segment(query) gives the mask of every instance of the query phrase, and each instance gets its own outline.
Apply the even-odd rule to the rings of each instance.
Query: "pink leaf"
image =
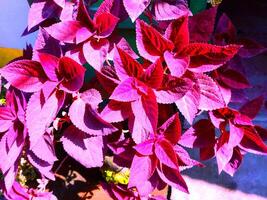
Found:
[[[172,4],[167,1],[161,0],[159,0],[154,3],[154,12],[156,20],[174,20],[186,15],[190,14],[190,12],[188,8],[187,7],[186,3],[177,1],[179,2],[175,4]]]
[[[178,162],[177,157],[172,145],[168,140],[164,139],[158,139],[155,144],[155,154],[159,160],[160,162],[169,167],[174,169],[178,169]]]
[[[96,135],[101,136],[111,134],[111,133],[116,131],[117,129],[107,122],[102,119],[97,112],[97,111],[92,108],[90,104],[88,104],[82,99],[78,97],[71,105],[69,111],[69,113],[70,119],[75,126],[82,131],[90,135]]]
[[[150,134],[155,132],[156,130],[158,118],[158,106],[156,100],[155,95],[151,89],[148,89],[148,95],[144,96],[136,101],[132,102],[131,105],[134,116],[132,123],[129,128],[132,133],[132,136],[135,142],[138,144],[148,139]]]
[[[227,165],[231,159],[233,155],[233,147],[228,145],[226,142],[225,144],[224,144],[217,150],[216,155],[217,162],[218,166],[218,169],[219,175]]]
[[[195,117],[198,111],[199,104],[200,98],[199,87],[196,85],[194,85],[191,90],[188,91],[182,98],[177,100],[175,103],[177,107],[179,110],[190,124],[192,124]]]
[[[237,146],[241,141],[244,135],[243,129],[237,126],[236,126],[230,122],[229,123],[230,134],[228,144],[229,145],[233,147]]]
[[[139,144],[134,147],[137,152],[145,156],[151,155],[153,154],[154,146],[154,139],[151,139],[147,140]]]
[[[234,148],[234,149],[232,157],[229,162],[224,168],[224,171],[230,175],[233,176],[234,174],[237,170],[241,164],[241,163],[243,159],[243,157],[238,148]]]
[[[97,109],[99,104],[102,102],[102,98],[100,92],[98,90],[94,89],[91,89],[87,90],[80,94],[81,99],[86,103],[91,105],[93,108]]]
[[[96,70],[100,72],[104,62],[105,62],[108,52],[109,47],[109,43],[108,40],[104,39],[100,39],[99,41],[93,40],[84,43],[83,48],[83,54],[87,62]]]
[[[132,21],[133,22],[141,15],[150,3],[151,0],[137,0],[139,1],[133,0],[123,0],[123,3],[128,14]]]
[[[52,37],[60,41],[67,43],[75,43],[76,33],[84,26],[78,21],[64,21],[57,23],[45,29]]]
[[[139,93],[139,88],[142,88],[140,89],[147,87],[141,82],[140,82],[134,78],[129,78],[125,80],[122,83],[117,86],[110,97],[109,97],[110,99],[122,102],[130,102],[138,100],[141,96],[140,91]]]
[[[1,133],[7,131],[13,124],[13,120],[17,119],[16,118],[12,112],[8,107],[0,107],[0,131]]]
[[[188,20],[188,16],[184,16],[175,20],[170,23],[165,32],[165,37],[171,41],[173,42],[175,48],[174,51],[176,52],[180,52],[185,46],[189,44],[189,39]]]
[[[135,155],[133,159],[132,164],[130,170],[131,172],[128,187],[129,188],[136,186],[138,186],[145,181],[147,181],[153,174],[157,165],[157,159],[153,156],[141,156]]]
[[[101,113],[101,117],[105,120],[109,122],[120,122],[125,120],[130,116],[128,115],[132,114],[130,103],[120,102],[112,100],[111,100],[103,110]]]
[[[189,60],[188,59],[184,59],[176,58],[173,54],[168,51],[167,50],[164,54],[164,58],[169,70],[170,70],[171,75],[178,77],[180,77],[184,74],[187,69],[189,64]]]
[[[199,109],[204,110],[212,110],[224,107],[225,105],[225,103],[223,99],[219,88],[217,84],[208,76],[204,74],[195,74],[197,83],[200,89],[200,96]]]
[[[11,63],[2,68],[0,72],[3,77],[13,86],[20,90],[24,91],[25,92],[35,92],[40,90],[45,82],[47,81],[47,77],[44,72],[41,65],[38,62],[29,60],[19,60]]]
[[[140,55],[145,58],[152,62],[156,61],[159,57],[163,55],[165,51],[170,50],[170,52],[173,48],[173,46],[172,42],[163,37],[157,30],[143,21],[141,20],[137,20],[136,25],[136,41],[138,50]]]
[[[60,141],[62,141],[64,150],[72,157],[87,168],[97,167],[101,167],[103,164],[103,140],[101,136],[94,137],[90,137],[85,133],[79,130],[73,126],[69,126],[64,132],[64,134]]]

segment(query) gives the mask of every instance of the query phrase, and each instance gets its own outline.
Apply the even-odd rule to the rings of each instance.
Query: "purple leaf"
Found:
[[[56,16],[59,10],[59,7],[52,1],[51,0],[47,1],[38,0],[33,2],[30,8],[28,18],[28,30],[29,30],[38,25],[45,20]]]
[[[128,14],[132,21],[133,22],[141,15],[148,6],[149,5],[151,0],[137,0],[139,1],[131,0],[123,0],[123,3]]]
[[[44,72],[41,65],[38,62],[29,60],[19,60],[11,63],[2,68],[0,72],[3,77],[13,86],[20,90],[24,91],[25,92],[35,92],[40,90],[45,82],[47,81],[47,77]]]
[[[116,131],[117,129],[107,122],[103,120],[97,112],[97,111],[92,108],[91,105],[86,103],[83,99],[78,97],[71,105],[69,111],[69,115],[72,122],[77,128],[86,133],[90,135],[97,135],[102,136],[110,134]]]
[[[35,155],[36,156],[40,159],[49,163],[49,164],[53,164],[57,159],[55,153],[54,146],[51,136],[47,133],[40,137],[39,139],[34,146],[32,146],[31,150]]]
[[[260,110],[262,106],[264,101],[264,97],[262,96],[260,96],[248,102],[239,109],[240,113],[241,113],[247,116],[252,119],[254,119],[256,117]]]
[[[214,30],[215,20],[217,13],[217,7],[213,7],[209,9],[199,13],[191,17],[189,21],[190,35],[190,41],[195,42],[209,42],[209,41]]]
[[[10,109],[9,107],[0,107],[0,132],[4,132],[8,130],[13,124],[13,120],[15,120],[15,116],[14,115]]]
[[[76,160],[83,165],[88,168],[97,167],[101,167],[103,164],[103,140],[101,136],[93,137],[88,136],[87,134],[79,130],[73,126],[69,126],[64,132],[64,134],[61,140],[63,144],[63,147],[68,154]]]
[[[27,155],[27,157],[30,163],[36,168],[37,168],[40,173],[44,176],[51,180],[55,180],[54,173],[53,175],[52,169],[53,165],[51,165],[51,164],[47,162],[42,160],[35,155],[32,151],[29,151]]]

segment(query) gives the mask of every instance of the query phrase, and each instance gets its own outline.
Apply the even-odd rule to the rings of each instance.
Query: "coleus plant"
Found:
[[[32,2],[29,14],[28,33],[40,29],[34,48],[27,47],[23,56],[12,61],[1,69],[0,73],[3,80],[6,103],[0,107],[1,156],[0,169],[3,175],[1,187],[6,199],[57,199],[46,187],[47,182],[55,180],[54,162],[60,162],[56,156],[57,148],[56,143],[62,143],[63,149],[67,154],[86,168],[96,167],[109,173],[107,158],[112,157],[112,162],[117,168],[126,170],[129,178],[108,178],[112,180],[101,183],[113,199],[165,199],[165,197],[151,195],[155,189],[161,190],[168,185],[188,193],[188,187],[180,171],[194,167],[204,167],[200,162],[192,159],[185,148],[194,148],[199,149],[201,161],[216,157],[219,172],[224,171],[233,176],[246,153],[267,155],[267,147],[264,142],[267,137],[267,130],[252,123],[263,103],[264,97],[259,97],[247,103],[237,110],[229,106],[232,100],[231,96],[237,89],[241,90],[251,86],[240,69],[236,68],[233,60],[253,56],[265,51],[264,47],[249,39],[238,39],[235,27],[224,13],[216,25],[217,7],[206,10],[192,17],[185,1],[158,1],[104,0],[94,14],[90,8],[94,1],[37,0]],[[137,54],[118,30],[118,25],[129,17],[135,24]],[[38,174],[35,181],[39,186],[32,189],[29,184],[22,184],[20,177],[23,172],[25,163]],[[190,127],[182,134],[182,128],[187,122]],[[87,70],[95,74],[94,78],[88,78]],[[196,120],[196,116],[201,116],[201,120]]]

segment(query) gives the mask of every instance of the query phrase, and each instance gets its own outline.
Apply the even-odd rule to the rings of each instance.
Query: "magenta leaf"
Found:
[[[64,132],[64,134],[61,140],[63,144],[63,147],[68,154],[76,160],[83,165],[88,168],[97,167],[101,167],[103,164],[103,141],[101,136],[89,136],[85,133],[79,130],[73,126],[69,126]]]
[[[0,132],[4,132],[8,130],[13,124],[13,120],[17,119],[16,118],[9,107],[0,107]]]
[[[51,93],[46,94],[44,90],[41,90],[41,91],[34,93],[29,100],[26,112],[26,124],[28,129],[31,145],[32,146],[34,146],[45,133],[47,129],[55,118],[57,114],[62,106],[64,102],[65,96],[65,92],[56,90]]]
[[[148,180],[153,174],[156,168],[157,164],[157,159],[153,156],[141,156],[135,155],[133,159],[132,164],[130,170],[131,172],[128,187],[129,188],[142,185],[142,183]]]
[[[162,138],[163,139],[158,139],[155,144],[155,154],[159,160],[160,162],[169,167],[174,169],[178,169],[178,162],[176,154],[171,143],[167,140]]]
[[[156,100],[156,98],[154,92],[150,89],[148,89],[148,92],[146,96],[143,96],[137,100],[131,103],[131,107],[134,115],[134,117],[133,121],[130,121],[131,124],[129,128],[132,133],[132,136],[135,142],[138,144],[148,139],[150,134],[155,132],[156,130],[158,119],[158,106]]]
[[[92,108],[93,107],[81,98],[78,97],[71,105],[69,111],[69,115],[70,119],[75,126],[82,131],[90,135],[104,136],[116,131],[117,129],[107,122],[103,120],[97,112],[97,111]]]
[[[227,165],[231,159],[233,155],[233,147],[231,146],[226,143],[225,143],[217,150],[216,155],[216,156],[218,168],[219,175]]]
[[[148,139],[150,140],[147,140],[139,144],[134,147],[138,153],[139,153],[145,156],[152,155],[153,153],[154,144],[154,140],[152,139]]]
[[[128,14],[132,21],[133,22],[141,15],[148,6],[149,5],[151,0],[137,0],[139,1],[131,0],[123,0],[123,3]]]
[[[241,141],[244,135],[243,129],[237,126],[236,126],[230,122],[229,123],[230,134],[228,144],[229,145],[233,147],[237,146]]]
[[[81,99],[87,104],[89,104],[93,107],[91,108],[97,109],[99,104],[102,102],[102,98],[100,92],[95,89],[91,89],[87,90],[80,94]]]
[[[40,90],[43,86],[43,85],[47,80],[47,76],[46,76],[42,67],[38,62],[29,60],[19,60],[11,63],[2,68],[0,72],[3,77],[13,86],[20,90],[24,91],[25,92],[35,92]]]

